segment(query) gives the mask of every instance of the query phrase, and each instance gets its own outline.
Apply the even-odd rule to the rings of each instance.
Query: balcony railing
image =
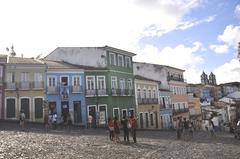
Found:
[[[173,109],[173,114],[176,114],[174,115],[179,114],[189,112],[189,108],[184,108],[180,109]]]
[[[158,104],[158,99],[156,98],[137,98],[138,104]]]
[[[82,93],[83,91],[83,87],[81,86],[71,86],[71,92],[74,93]]]
[[[56,86],[48,86],[47,89],[47,93],[50,94],[59,94],[59,88]]]
[[[171,80],[175,81],[184,82],[184,79],[180,77],[168,76],[167,75],[167,80],[170,81]]]
[[[30,82],[20,82],[19,85],[19,89],[22,90],[27,90],[31,88],[30,86]]]
[[[13,83],[11,82],[7,82],[6,85],[6,89],[12,90],[16,90],[16,83],[15,82]]]
[[[42,81],[43,82],[39,81],[41,82],[32,82],[32,85],[33,89],[43,89],[44,87],[44,82]]]
[[[108,95],[108,93],[107,89],[92,89],[90,90],[86,89],[86,95],[89,96],[104,96]]]
[[[163,109],[172,109],[172,104],[164,104],[166,105],[160,104],[160,110]]]

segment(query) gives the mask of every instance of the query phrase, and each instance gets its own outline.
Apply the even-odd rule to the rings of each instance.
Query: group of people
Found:
[[[123,130],[124,140],[126,142],[130,142],[129,138],[129,134],[130,132],[133,138],[134,143],[136,143],[136,134],[137,124],[137,120],[132,114],[128,119],[126,115],[125,114],[120,122],[117,117],[114,117],[114,119],[110,118],[109,117],[108,121],[109,137],[111,141],[119,142],[120,140],[119,136],[120,134],[120,128],[124,129]]]
[[[185,117],[182,122],[182,118],[180,117],[179,117],[177,119],[176,125],[177,135],[177,139],[182,139],[182,137],[185,141],[186,140],[190,138],[193,138],[194,125],[192,121],[188,120],[187,121]]]

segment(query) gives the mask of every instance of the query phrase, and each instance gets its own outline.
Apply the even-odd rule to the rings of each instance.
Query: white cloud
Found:
[[[221,54],[227,53],[228,51],[228,47],[229,49],[228,45],[210,45],[209,48],[215,52]]]
[[[236,17],[240,18],[240,5],[238,4],[235,8],[234,12],[236,16]]]
[[[240,81],[240,64],[238,60],[236,59],[232,59],[231,61],[224,64],[215,69],[214,72],[216,76],[217,82],[218,84],[223,83],[229,82]]]
[[[86,1],[72,0],[43,0],[39,1],[25,0],[9,0],[0,2],[0,18],[2,23],[0,33],[0,52],[5,53],[5,47],[9,47],[13,43],[16,49],[18,55],[24,54],[26,56],[35,56],[41,53],[47,54],[58,46],[97,46],[108,45],[131,51],[135,51],[138,46],[138,40],[148,34],[142,34],[147,27],[151,26],[157,26],[156,30],[160,29],[159,34],[165,33],[175,29],[177,25],[182,24],[184,15],[188,13],[193,9],[200,6],[202,0],[176,0],[172,1],[166,0],[151,0],[147,1],[150,6],[156,6],[153,8],[140,4],[144,1],[126,0],[117,1],[111,0],[90,0]]]
[[[146,62],[158,64],[167,65],[179,68],[184,69],[186,70],[185,74],[185,78],[187,78],[188,82],[195,83],[199,83],[200,73],[203,70],[198,70],[196,69],[198,64],[203,64],[204,60],[201,56],[197,54],[200,50],[201,52],[203,47],[200,42],[194,42],[192,47],[187,47],[181,44],[173,48],[169,47],[166,47],[161,50],[160,50],[156,47],[152,45],[146,45],[143,50],[138,53],[136,57],[134,57],[134,60],[141,62]],[[198,77],[194,75],[199,74]]]
[[[237,47],[238,42],[240,42],[240,26],[238,26],[228,25],[225,29],[223,33],[223,34],[218,36],[218,40],[221,42],[223,42],[229,46]]]
[[[227,53],[229,48],[232,47],[236,49],[238,44],[239,41],[240,43],[240,26],[238,26],[228,25],[228,27],[227,25],[225,29],[223,33],[224,34],[218,35],[217,39],[220,43],[224,43],[220,45],[217,45],[213,44],[209,46],[210,48],[211,49],[217,53]]]

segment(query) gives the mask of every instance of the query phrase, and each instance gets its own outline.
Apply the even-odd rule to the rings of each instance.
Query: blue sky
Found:
[[[3,54],[8,54],[5,48],[14,45],[17,56],[34,57],[41,54],[42,56],[46,55],[59,46],[74,46],[83,47],[108,45],[136,53],[134,60],[137,61],[161,64],[180,68],[185,70],[184,76],[189,83],[200,83],[200,75],[203,70],[207,73],[212,72],[216,74],[218,83],[240,81],[240,69],[239,62],[236,58],[236,50],[237,44],[240,40],[240,0],[137,0],[90,0],[86,1],[76,0],[10,0],[6,1],[0,1],[0,17],[1,21],[0,30],[0,52]]]

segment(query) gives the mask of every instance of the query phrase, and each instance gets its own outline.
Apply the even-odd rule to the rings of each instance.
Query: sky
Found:
[[[0,2],[0,54],[9,54],[6,49],[13,45],[17,56],[31,57],[44,56],[48,54],[57,47],[97,47],[106,45],[133,52],[137,54],[133,59],[135,61],[166,65],[179,68],[185,70],[184,77],[188,83],[200,83],[200,76],[203,71],[208,74],[212,71],[216,76],[218,84],[229,82],[240,81],[240,63],[237,57],[237,46],[240,41],[240,0],[132,0],[27,0],[9,0]]]

